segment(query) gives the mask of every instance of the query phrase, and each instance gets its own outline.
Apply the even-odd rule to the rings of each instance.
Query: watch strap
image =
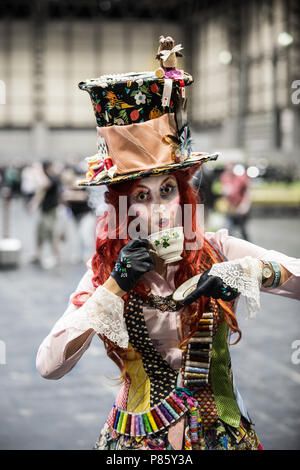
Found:
[[[270,261],[270,263],[272,266],[274,272],[274,276],[273,283],[268,287],[273,288],[277,288],[279,285],[281,278],[281,272],[279,264],[276,262]]]

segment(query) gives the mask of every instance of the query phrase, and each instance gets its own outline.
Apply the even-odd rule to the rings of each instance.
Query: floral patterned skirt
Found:
[[[264,450],[252,425],[247,421],[242,419],[240,428],[234,428],[228,425],[219,419],[210,428],[205,430],[200,426],[197,441],[191,439],[191,434],[189,421],[186,417],[185,422],[182,450]],[[168,430],[163,431],[150,436],[135,437],[118,434],[105,423],[99,438],[92,450],[174,450],[168,439]]]

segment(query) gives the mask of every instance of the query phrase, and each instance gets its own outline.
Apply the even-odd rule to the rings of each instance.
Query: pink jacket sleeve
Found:
[[[92,283],[92,278],[93,274],[89,261],[87,264],[88,269],[78,285],[76,290],[70,297],[68,306],[62,317],[57,321],[50,332],[42,342],[38,350],[36,360],[36,367],[42,377],[49,379],[59,379],[71,370],[82,356],[89,346],[96,331],[92,332],[79,350],[73,355],[67,359],[65,357],[68,343],[82,334],[90,328],[84,326],[84,322],[81,327],[79,322],[75,321],[79,314],[82,307],[78,307],[71,303],[71,299],[76,292],[86,291],[87,292],[94,292],[95,289]],[[61,329],[60,325],[62,318],[64,321],[64,325],[68,324]],[[72,327],[72,324],[77,325]]]
[[[270,249],[266,249],[244,240],[228,235],[228,230],[224,228],[219,230],[216,232],[206,232],[205,235],[208,240],[214,241],[227,258],[229,261],[247,256],[251,256],[255,258],[278,262],[291,273],[291,277],[279,287],[275,289],[261,287],[261,291],[263,292],[280,295],[294,299],[300,300],[300,259],[288,256],[280,252]]]

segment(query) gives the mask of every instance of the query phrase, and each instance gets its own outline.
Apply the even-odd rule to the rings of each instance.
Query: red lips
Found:
[[[159,219],[159,226],[160,228],[165,227],[169,225],[169,219],[164,218],[160,218],[162,219]]]

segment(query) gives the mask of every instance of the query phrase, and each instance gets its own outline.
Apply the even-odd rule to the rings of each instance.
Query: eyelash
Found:
[[[139,197],[142,194],[149,196],[150,192],[150,190],[146,190],[148,191],[140,191],[136,194],[134,196],[134,200],[137,202],[149,202],[149,199],[140,200]],[[170,187],[171,189],[168,194],[163,196],[166,199],[170,198],[171,194],[172,196],[175,190],[176,190],[176,186],[170,183],[163,186],[163,188],[165,188]]]

